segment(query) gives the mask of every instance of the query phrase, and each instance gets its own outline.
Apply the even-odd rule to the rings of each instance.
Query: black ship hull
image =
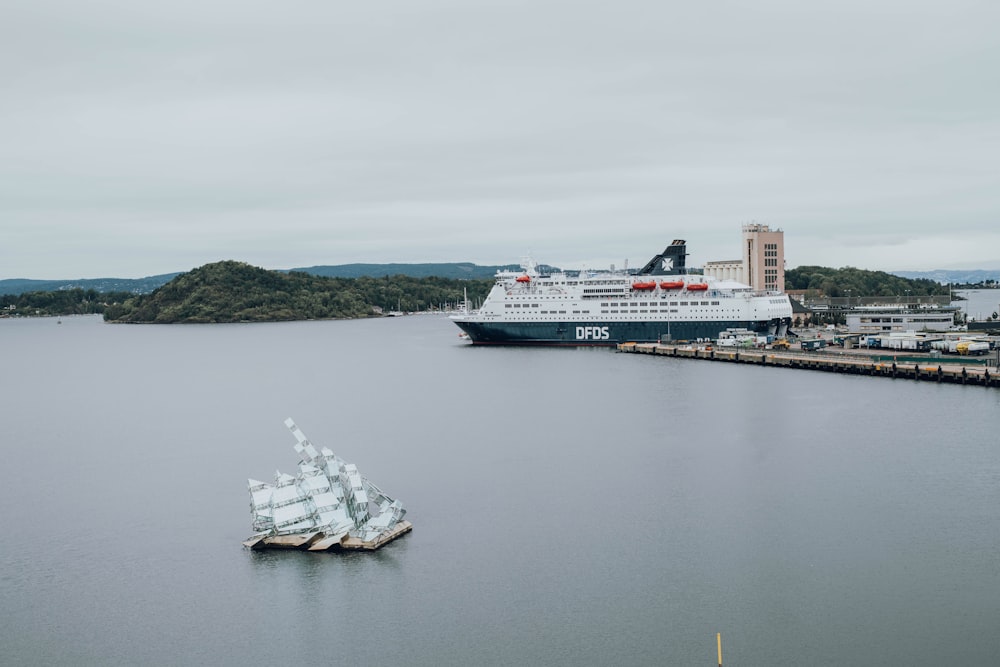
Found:
[[[455,323],[466,333],[474,344],[521,345],[532,345],[611,346],[627,342],[648,342],[691,341],[701,339],[715,340],[728,328],[741,328],[761,334],[783,334],[790,323],[790,318],[760,321],[692,321],[680,322],[650,321],[618,322],[612,321],[592,322],[480,322],[456,319]]]

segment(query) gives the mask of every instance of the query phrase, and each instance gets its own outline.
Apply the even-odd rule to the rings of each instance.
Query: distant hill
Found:
[[[928,279],[943,284],[979,284],[989,281],[1000,282],[1000,268],[990,270],[944,270],[922,271],[896,271],[891,274],[910,279]]]
[[[151,292],[177,276],[179,272],[136,279],[108,278],[65,280],[0,279],[0,295],[17,295],[28,292],[49,292],[79,289],[84,290],[93,290],[100,293],[121,292],[129,292],[135,294],[142,294]]]
[[[401,263],[325,265],[291,269],[280,271],[305,273],[316,276],[346,278],[372,277],[377,278],[400,275],[417,278],[436,277],[459,280],[466,279],[492,279],[498,270],[520,270],[518,265],[500,265],[482,266],[466,262],[458,263],[431,263],[405,264]],[[182,273],[176,272],[137,279],[103,278],[96,279],[56,280],[0,279],[0,295],[40,291],[56,291],[74,289],[92,289],[98,292],[130,292],[136,294],[149,294]],[[538,270],[549,271],[552,267],[540,266]]]
[[[431,263],[409,264],[400,263],[378,264],[355,263],[340,265],[327,265],[290,269],[290,271],[302,272],[318,276],[346,278],[371,277],[379,278],[386,276],[403,275],[416,278],[435,277],[454,279],[492,279],[498,270],[519,270],[519,265],[481,266],[470,263]]]

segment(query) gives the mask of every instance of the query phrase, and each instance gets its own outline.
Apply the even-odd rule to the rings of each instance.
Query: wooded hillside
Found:
[[[838,269],[816,266],[803,266],[793,269],[787,269],[785,273],[785,290],[813,290],[828,297],[900,296],[919,296],[948,294],[948,287],[928,279],[908,279],[880,271],[871,271],[847,267]]]
[[[267,270],[236,261],[224,261],[206,265],[180,275],[150,294],[135,297],[122,304],[108,307],[104,319],[110,322],[150,323],[206,323],[280,321],[311,319],[357,318],[378,316],[380,310],[420,311],[461,302],[466,289],[470,300],[483,299],[493,280],[464,280],[394,276],[379,278],[326,278],[298,272],[285,273]]]
[[[97,314],[104,313],[109,304],[123,301],[133,295],[127,292],[99,292],[93,289],[83,289],[78,288],[52,291],[37,291],[0,295],[0,316],[7,317],[30,316],[44,316]]]

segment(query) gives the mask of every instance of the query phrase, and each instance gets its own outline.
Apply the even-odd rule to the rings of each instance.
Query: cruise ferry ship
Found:
[[[737,328],[780,337],[786,334],[793,313],[788,295],[780,292],[758,292],[741,283],[688,273],[686,266],[686,241],[676,239],[662,253],[655,256],[637,273],[622,271],[541,273],[533,262],[525,261],[520,272],[502,271],[481,307],[475,312],[453,315],[452,319],[474,344],[573,345],[614,345],[625,342],[661,342],[718,338],[724,330]]]

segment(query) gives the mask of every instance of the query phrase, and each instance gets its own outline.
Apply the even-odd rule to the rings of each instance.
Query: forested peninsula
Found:
[[[13,294],[0,295],[0,317],[16,317],[23,316],[38,317],[68,315],[102,314],[110,304],[123,301],[131,297],[133,293],[120,291],[102,292],[93,289],[72,288],[60,290],[46,291],[42,290]]]
[[[150,294],[134,296],[121,303],[110,305],[104,311],[104,321],[127,323],[225,323],[378,317],[392,311],[415,312],[459,305],[467,292],[470,301],[481,300],[493,284],[493,280],[462,280],[430,277],[416,278],[399,275],[382,277],[330,278],[299,272],[283,272],[267,270],[236,261],[224,261],[205,265],[176,277]]]

